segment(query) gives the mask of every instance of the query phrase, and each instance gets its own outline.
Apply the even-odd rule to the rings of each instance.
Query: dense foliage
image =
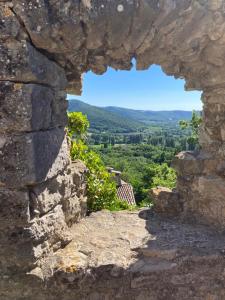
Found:
[[[181,120],[179,123],[179,124],[182,129],[187,129],[188,127],[191,131],[191,133],[187,140],[190,145],[192,145],[193,150],[199,147],[199,128],[202,122],[202,118],[199,114],[194,111],[193,110],[191,120]]]
[[[69,136],[72,137],[74,136],[75,139],[79,139],[83,140],[86,136],[85,136],[90,125],[88,120],[87,117],[80,112],[69,112],[68,115],[68,126]]]
[[[170,166],[174,155],[183,150],[194,150],[198,145],[198,130],[201,123],[201,118],[199,112],[178,112],[156,112],[138,111],[113,107],[103,108],[94,107],[78,101],[80,108],[86,109],[94,122],[87,135],[88,124],[87,117],[80,113],[69,113],[69,128],[73,128],[73,143],[71,151],[72,157],[82,159],[89,169],[88,186],[89,208],[92,210],[97,210],[102,208],[117,209],[125,208],[125,202],[120,203],[116,197],[116,188],[104,166],[112,167],[117,170],[122,172],[122,179],[127,182],[131,183],[134,189],[135,196],[137,204],[150,203],[149,194],[149,190],[154,187],[159,186],[174,188],[176,184],[176,173]],[[121,120],[126,120],[132,117],[139,122],[143,116],[145,123],[145,127],[141,127],[134,123],[130,122],[127,128]],[[178,122],[178,116],[185,118],[183,121]],[[107,119],[110,113],[114,114],[113,118]],[[114,118],[117,112],[117,120]],[[124,125],[125,130],[121,130]],[[87,139],[83,139],[86,135]]]
[[[99,155],[97,154],[86,145],[83,138],[89,125],[89,123],[86,116],[81,113],[77,112],[68,113],[69,124],[68,131],[70,136],[74,138],[72,140],[71,151],[71,155],[72,159],[79,159],[83,161],[89,170],[87,178],[87,187],[88,209],[91,211],[95,211],[103,209],[116,210],[125,209],[129,208],[127,204],[121,201],[117,198],[116,191],[116,186],[106,169]]]
[[[143,201],[147,202],[150,200],[148,196],[150,187],[163,186],[171,188],[175,187],[176,181],[176,176],[175,171],[171,168],[169,166],[175,153],[175,149],[161,146],[154,146],[146,144],[125,144],[123,145],[117,145],[106,148],[103,146],[92,146],[101,156],[104,162],[107,166],[111,166],[122,172],[122,179],[132,184],[134,189],[135,197],[138,204]]]
[[[172,111],[161,111],[141,110],[137,110],[125,108],[118,107],[114,107],[110,106],[112,107],[104,107],[105,110],[108,111],[112,112],[123,118],[128,118],[147,124],[158,123],[156,122],[163,123],[161,122],[170,123],[177,123],[180,119],[189,120],[191,117],[191,112],[189,111],[176,110]]]

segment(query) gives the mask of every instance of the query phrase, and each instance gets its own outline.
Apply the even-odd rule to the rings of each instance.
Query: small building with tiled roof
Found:
[[[121,200],[126,202],[130,205],[136,205],[136,203],[132,185],[126,182],[121,179],[121,172],[117,171],[112,168],[108,168],[108,172],[113,175],[113,178],[116,183],[117,187],[117,197]]]
[[[117,197],[121,200],[125,201],[130,205],[136,205],[136,203],[135,199],[132,185],[123,181],[121,181],[121,185],[117,187]]]

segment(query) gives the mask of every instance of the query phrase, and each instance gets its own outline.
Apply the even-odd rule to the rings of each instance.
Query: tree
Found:
[[[129,138],[129,143],[134,144],[140,144],[142,142],[143,138],[141,134],[137,134],[135,135],[130,135]]]
[[[99,145],[101,142],[101,136],[98,134],[92,134],[92,136],[91,136],[94,141],[95,146],[96,145]]]
[[[111,145],[114,146],[115,144],[115,137],[113,135],[111,138]]]
[[[190,150],[193,150],[199,147],[199,128],[202,122],[202,118],[199,114],[194,111],[192,113],[192,117],[190,121],[182,120],[179,123],[181,129],[189,129],[191,130],[191,134],[188,138],[187,141],[189,145]]]
[[[175,148],[175,142],[173,137],[166,137],[165,140],[165,146],[168,147]]]
[[[162,186],[170,188],[174,188],[176,184],[176,172],[165,163],[161,164],[162,165],[153,163],[149,165],[143,170],[143,181],[145,185],[143,186],[146,188],[153,188],[158,186]]]

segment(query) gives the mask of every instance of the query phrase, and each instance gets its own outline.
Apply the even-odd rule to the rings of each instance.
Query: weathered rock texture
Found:
[[[72,235],[73,241],[62,250],[57,252],[41,264],[28,275],[16,274],[9,280],[6,276],[1,279],[0,298],[4,300],[26,300],[30,299],[35,300],[112,300],[116,299],[123,300],[183,300],[198,299],[204,300],[225,299],[224,279],[225,275],[225,266],[224,253],[225,241],[224,237],[211,229],[197,225],[183,224],[174,219],[167,220],[155,216],[144,210],[139,212],[123,212],[111,213],[104,211],[93,214],[72,227]]]
[[[68,228],[86,214],[85,179],[86,167],[80,162],[71,163],[69,156],[69,147],[64,128],[67,123],[66,112],[67,106],[65,89],[68,84],[64,70],[59,64],[40,52],[32,42],[21,18],[14,13],[14,4],[9,1],[0,1],[0,138],[0,249],[0,273],[11,273],[17,270],[29,271],[40,260],[67,244],[72,239]],[[28,6],[23,2],[24,7]]]
[[[128,70],[132,67],[131,59],[136,58],[138,71],[148,68],[153,64],[159,64],[166,74],[186,79],[186,90],[203,90],[202,100],[204,104],[203,121],[200,138],[201,150],[197,153],[181,153],[173,163],[178,173],[177,194],[182,217],[216,226],[220,229],[225,229],[225,163],[225,78],[224,74],[225,62],[225,0],[116,0],[112,1],[80,0],[0,0],[0,208],[0,250],[1,274],[29,271],[43,260],[68,243],[71,239],[68,228],[85,213],[85,201],[83,179],[85,167],[71,167],[64,127],[66,123],[65,90],[80,93],[82,73],[91,70],[97,74],[102,74],[109,67]],[[224,295],[220,287],[220,281],[223,275],[221,259],[211,257],[208,261],[196,258],[197,266],[187,264],[185,268],[178,266],[175,272],[181,279],[182,293],[174,299],[223,299]],[[128,288],[120,299],[169,299],[173,292],[172,285],[166,289],[165,273],[171,282],[170,271],[158,272],[156,267],[154,276],[162,276],[165,286],[161,295],[155,294],[145,296],[145,291],[129,298]],[[203,288],[202,293],[197,292],[193,282],[204,280],[209,284]],[[217,294],[208,292],[210,279],[218,283]],[[189,295],[185,287],[188,283],[195,296]],[[96,295],[93,299],[110,299],[112,294],[107,297]],[[31,299],[25,294],[12,299]],[[129,288],[138,288],[138,278]],[[11,299],[7,291],[1,299]],[[190,274],[195,273],[195,277],[190,276],[187,268],[193,268]],[[160,278],[152,281],[157,287]],[[51,299],[47,291],[45,298]],[[161,205],[161,210],[165,212],[166,208]],[[185,269],[186,278],[181,276]],[[202,274],[206,262],[205,275]],[[168,196],[166,203],[171,203]],[[70,299],[68,293],[65,299]]]

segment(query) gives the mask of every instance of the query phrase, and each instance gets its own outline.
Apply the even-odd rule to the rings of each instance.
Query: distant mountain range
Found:
[[[93,131],[107,131],[121,133],[125,133],[129,132],[138,131],[152,124],[178,123],[181,120],[186,120],[191,119],[192,113],[191,111],[173,110],[175,111],[158,111],[140,110],[136,110],[118,107],[108,106],[110,107],[99,107],[91,105],[75,99],[71,99],[73,100],[69,100],[69,111],[79,111],[87,115],[90,122],[90,129]]]
[[[104,110],[115,113],[123,117],[131,118],[131,119],[147,124],[154,122],[178,122],[181,120],[187,120],[191,119],[192,113],[191,111],[183,111],[179,110],[169,111],[160,111],[140,110],[136,110],[118,107],[108,106],[110,107],[105,107]]]

